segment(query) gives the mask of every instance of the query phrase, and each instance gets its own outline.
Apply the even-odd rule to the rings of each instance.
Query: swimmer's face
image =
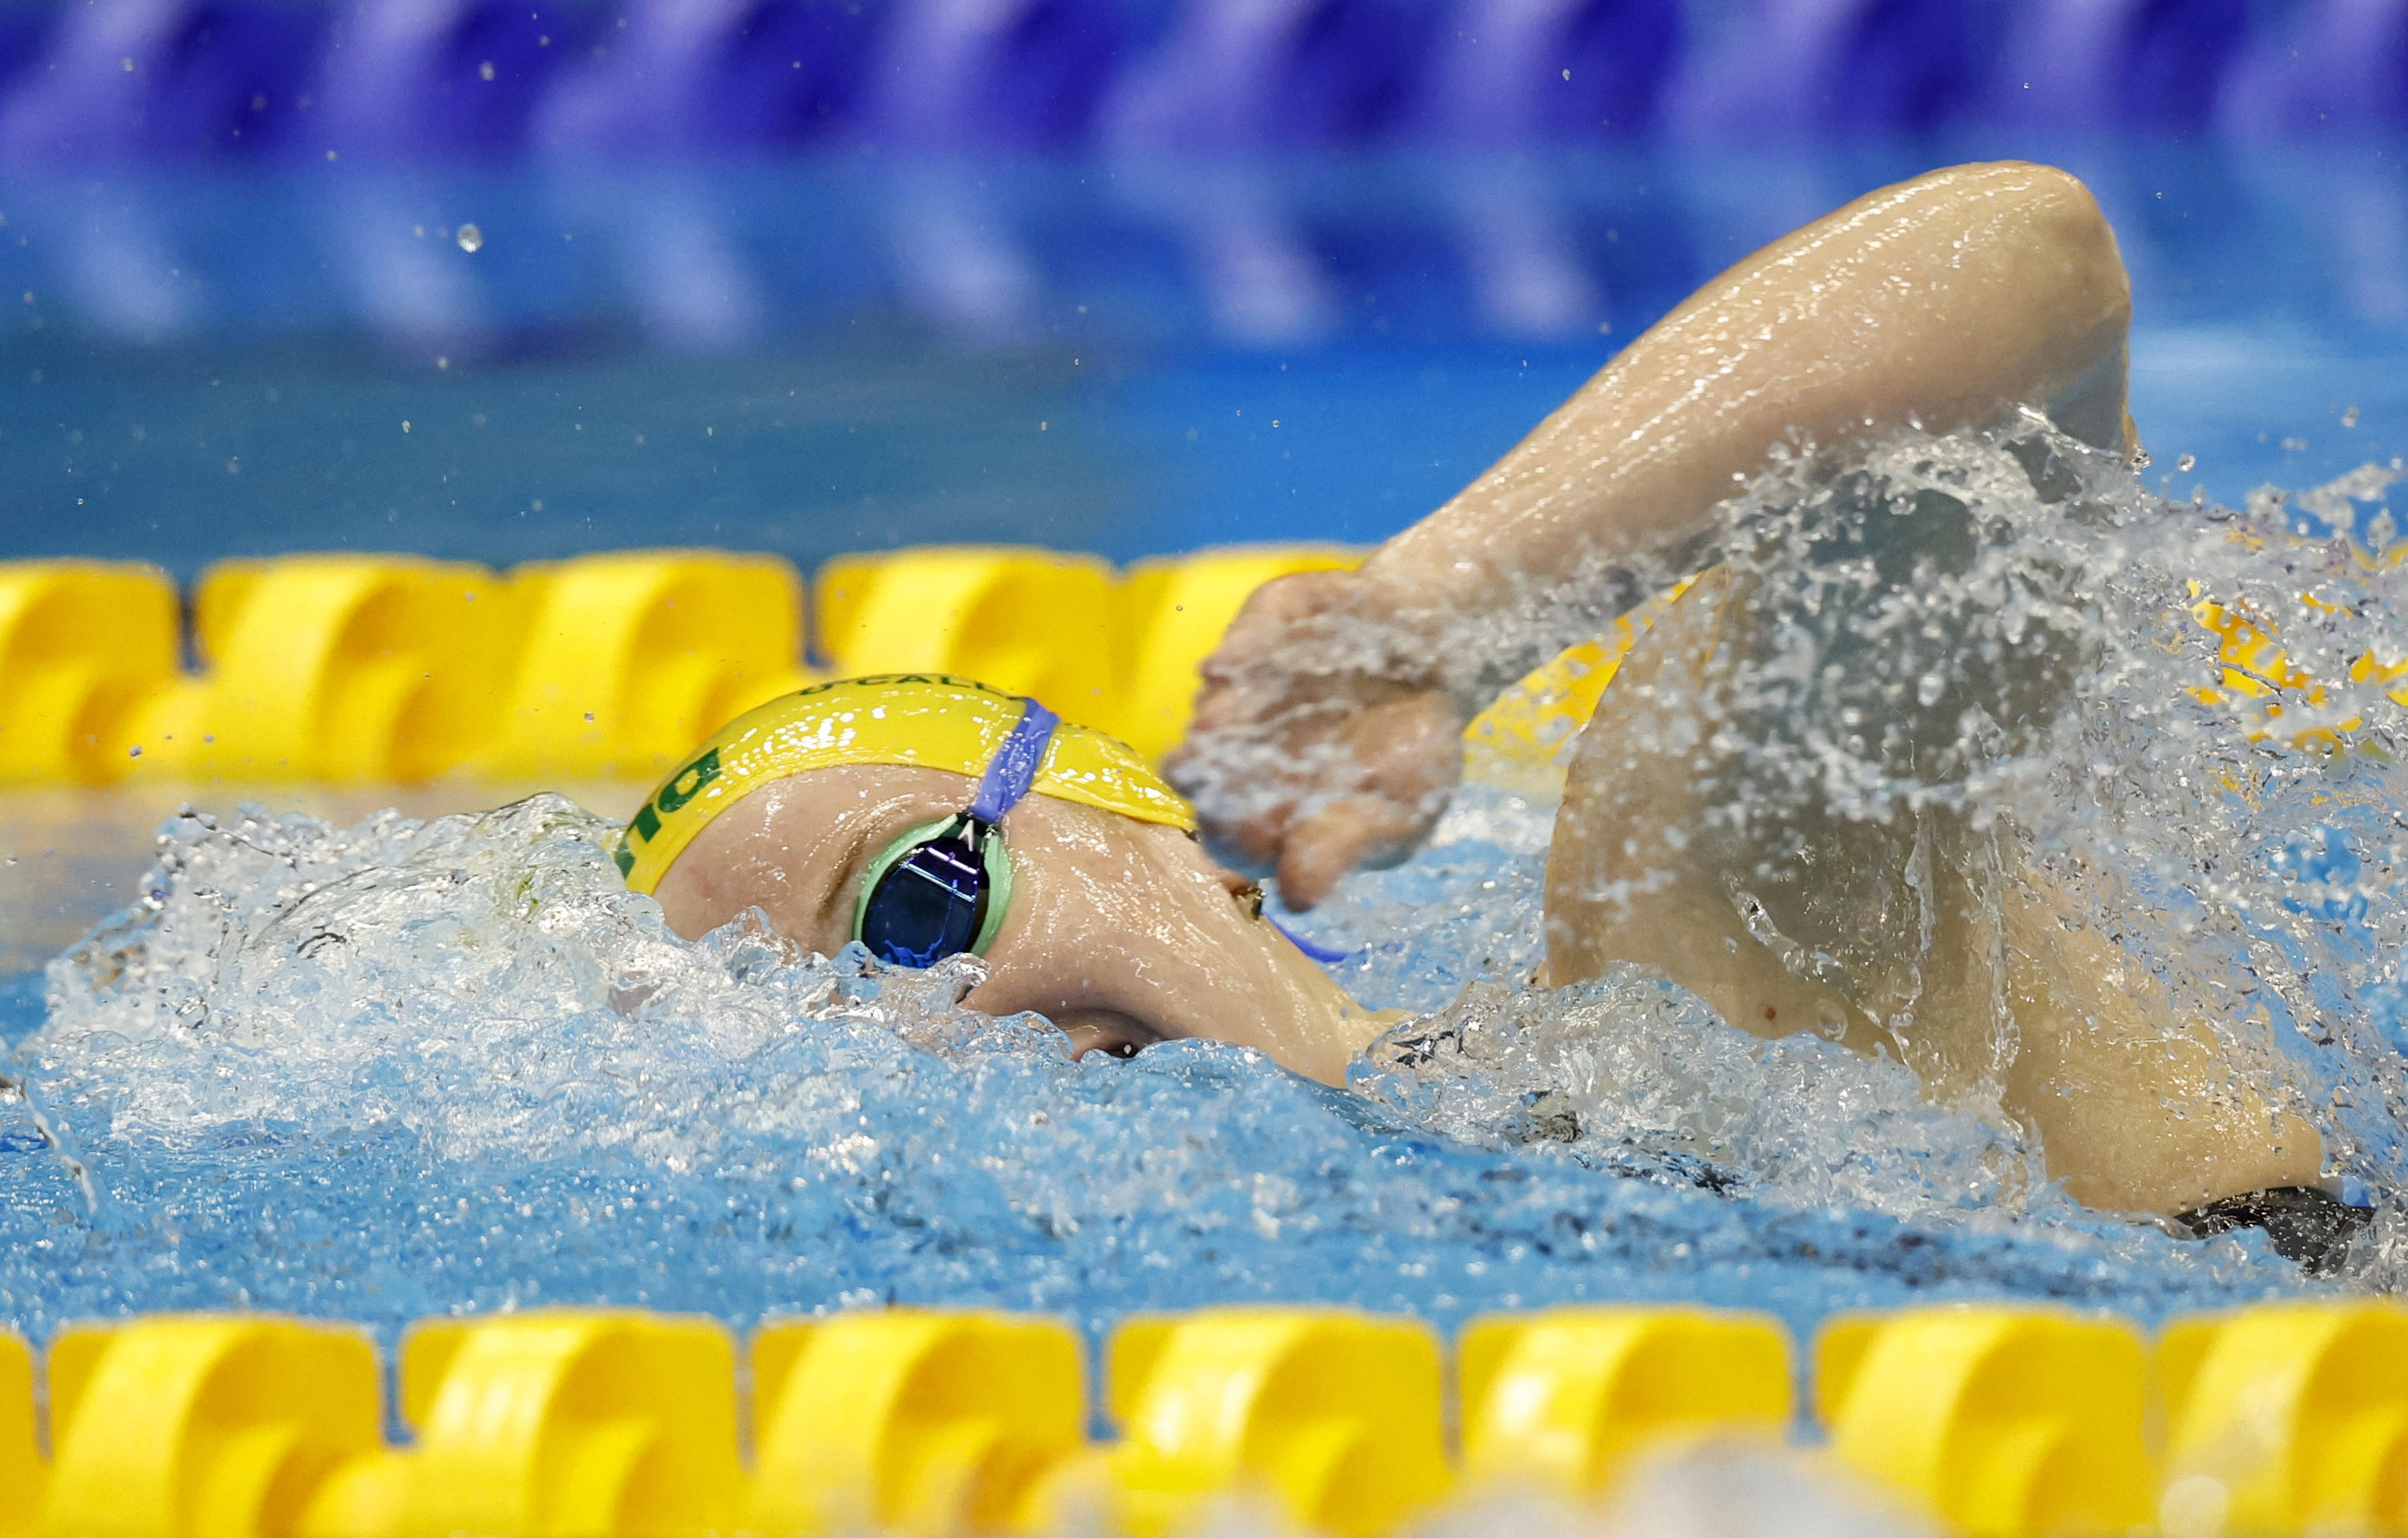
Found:
[[[1042,796],[1027,796],[999,825],[1014,868],[1010,908],[985,956],[990,975],[966,1001],[988,1014],[1040,1012],[1069,1033],[1075,1051],[1131,1052],[1161,1039],[1210,1038],[1257,1047],[1291,1071],[1340,1084],[1347,1062],[1383,1022],[1365,1012],[1258,914],[1259,901],[1243,879],[1215,867],[1182,830]],[[915,826],[957,813],[973,796],[971,781],[945,770],[866,764],[808,771],[762,786],[713,819],[667,871],[655,891],[673,930],[694,939],[756,905],[786,938],[830,956],[851,940],[864,871],[891,842]]]

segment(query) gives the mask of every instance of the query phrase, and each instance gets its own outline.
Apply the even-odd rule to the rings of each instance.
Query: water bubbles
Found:
[[[2358,407],[2354,404],[2344,408],[2341,417],[2342,424],[2346,428],[2354,428],[2358,426],[2360,419],[2360,411]]]
[[[2402,571],[2287,532],[2288,500],[2200,512],[2149,497],[2128,465],[2020,424],[2019,435],[1904,436],[1836,482],[1803,455],[1748,483],[1727,510],[1721,553],[1749,595],[1750,661],[1717,681],[1703,780],[1745,791],[1669,822],[1672,853],[1754,850],[1766,935],[1865,1010],[1733,1022],[1658,973],[1618,964],[1574,986],[1542,986],[1554,805],[1541,790],[1466,786],[1412,860],[1353,878],[1299,928],[1353,954],[1332,971],[1369,1004],[1414,1011],[1359,1063],[1352,1094],[1303,1083],[1246,1051],[1193,1042],[1073,1063],[1050,1025],[962,1010],[971,962],[916,973],[797,953],[754,921],[686,943],[609,864],[617,826],[555,797],[423,825],[388,812],[346,829],[298,816],[179,817],[136,904],[50,969],[48,1021],[5,1070],[28,1098],[0,1105],[0,1296],[37,1339],[64,1317],[248,1300],[378,1324],[535,1296],[754,1315],[862,1298],[1042,1308],[1099,1328],[1128,1311],[1267,1296],[1424,1311],[1444,1327],[1501,1301],[1679,1295],[1776,1310],[1802,1329],[1832,1307],[2002,1293],[2099,1300],[2145,1318],[2296,1287],[2255,1238],[2191,1244],[2073,1205],[1997,1097],[1995,1061],[1939,1073],[1949,1022],[1918,972],[1920,895],[2008,841],[2089,920],[2118,915],[2119,965],[2206,1029],[2272,1036],[2274,1093],[2325,1133],[2329,1167],[2387,1192],[2408,1184],[2397,1043],[2408,1038],[2400,707],[2386,668],[2408,655]],[[1798,907],[1783,860],[1838,852],[1877,872],[1890,906]],[[1483,616],[1489,654],[1541,648],[1613,601],[1590,592]],[[2389,483],[2379,468],[2300,494],[2301,507],[2348,509]],[[284,1219],[299,1188],[323,1219],[304,1234]],[[1372,658],[1398,640],[1377,630],[1336,640]],[[25,1118],[39,1110],[80,1177]]]
[[[1506,1147],[1555,1142],[1598,1160],[1801,1211],[1839,1205],[1927,1218],[1983,1208],[2000,1198],[2002,1172],[2014,1170],[2017,1182],[2038,1185],[2035,1157],[2012,1132],[1928,1104],[1913,1074],[1893,1059],[1872,1059],[1828,1041],[1832,1021],[1814,1021],[1813,1030],[1767,1042],[1720,1022],[1700,1001],[1657,976],[1617,965],[1601,981],[1555,992],[1515,988],[1498,980],[1472,984],[1449,1008],[1393,1029],[1369,1051],[1354,1087],[1408,1119],[1466,1141]]]
[[[1889,1184],[1895,1149],[1931,1148],[1935,1171],[2015,1168],[2028,1156],[1998,1099],[2019,1036],[2014,1005],[1977,1030],[1933,995],[1953,964],[1933,941],[1934,891],[1961,889],[2008,913],[2045,894],[2052,925],[2114,939],[2097,967],[2138,968],[2172,1002],[2164,1022],[2133,1016],[2143,1035],[2197,1019],[2256,1096],[2321,1124],[2329,1162],[2390,1191],[2407,1175],[2386,1031],[2370,1018],[2408,941],[2398,823],[2408,808],[2397,769],[2408,631],[2396,569],[2329,531],[2389,527],[2376,500],[2396,474],[2373,466],[2298,496],[2200,511],[2151,497],[2119,459],[2042,434],[1899,438],[1838,479],[1809,456],[1758,479],[1729,504],[1720,553],[1747,630],[1684,683],[1679,712],[1629,705],[1610,719],[1641,816],[1603,842],[1654,867],[1598,894],[1607,912],[1630,912],[1689,866],[1746,877],[1748,928],[1792,975],[1833,987],[1864,1020],[1813,1019],[1826,1034],[1891,1053],[1967,1123],[1907,1137],[1908,1117],[1872,1111],[1890,1091],[1828,1078],[1810,1100],[1859,1108],[1864,1120],[1767,1117],[1783,1156],[1758,1157],[1737,1141],[1692,1147],[1769,1202],[1792,1200],[1792,1160],[1882,1172],[1835,1200],[1932,1220],[1934,1208],[1992,1200],[1964,1173]],[[1504,999],[1449,1028],[1488,1056],[1420,1033],[1390,1042],[1386,1079],[1439,1062],[1452,1113],[1508,1131],[1543,1101],[1612,1146],[1666,1149],[1707,1125],[1684,1119],[1721,1094],[1657,1068],[1624,1074],[1611,1065],[1645,1033],[1612,970],[1609,1004]],[[1681,1128],[1634,1118],[1623,1097],[1630,1085],[1671,1085]],[[1727,1066],[1732,1104],[1770,1104],[1744,1056]],[[1520,967],[1540,946],[1480,938],[1484,954]],[[1848,1076],[1861,1059],[1834,1048],[1815,1071]],[[1697,791],[1666,802],[1652,786],[1685,776]],[[2324,531],[2295,539],[2288,521],[2312,513]]]
[[[465,223],[458,227],[455,237],[458,247],[465,252],[473,253],[480,250],[483,243],[483,236],[479,226],[473,223]]]
[[[2188,453],[2185,453],[2178,455],[2175,461],[2175,469],[2181,473],[2188,473],[2196,468],[2198,462],[2196,456]]]

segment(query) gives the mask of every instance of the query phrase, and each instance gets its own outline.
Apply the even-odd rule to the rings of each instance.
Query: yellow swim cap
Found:
[[[680,855],[716,815],[765,783],[838,765],[891,764],[935,768],[979,779],[1023,715],[1024,698],[967,679],[939,674],[890,674],[815,684],[756,708],[719,730],[638,809],[620,839],[615,858],[630,888],[650,894]],[[1054,731],[1031,788],[1035,793],[1191,831],[1197,826],[1193,811],[1132,749],[1097,730],[1064,724]]]

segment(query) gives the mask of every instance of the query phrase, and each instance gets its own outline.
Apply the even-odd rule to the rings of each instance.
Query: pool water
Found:
[[[689,945],[666,931],[651,899],[626,892],[607,852],[616,828],[565,798],[430,822],[372,814],[351,827],[263,812],[175,818],[132,905],[48,970],[42,1028],[20,1042],[1,1128],[22,1174],[7,1183],[0,1300],[29,1330],[125,1307],[269,1306],[364,1320],[390,1334],[411,1317],[453,1309],[616,1299],[741,1320],[885,1300],[982,1302],[1069,1314],[1098,1333],[1119,1315],[1239,1299],[1322,1299],[1414,1311],[1447,1326],[1477,1311],[1587,1298],[1684,1298],[1770,1308],[1802,1331],[1833,1309],[2002,1293],[2111,1306],[2144,1320],[2303,1287],[2257,1234],[2186,1242],[2145,1225],[2086,1212],[2046,1182],[2035,1150],[1996,1112],[1926,1102],[1911,1071],[1812,1035],[1748,1038],[1660,978],[1615,968],[1597,984],[1530,986],[1550,808],[1492,786],[1469,785],[1423,854],[1398,870],[1357,876],[1307,932],[1351,953],[1339,974],[1370,1003],[1421,1012],[1373,1044],[1349,1093],[1282,1072],[1253,1051],[1202,1042],[1076,1062],[1034,1017],[994,1020],[957,1006],[981,973],[974,957],[923,972],[804,956],[744,919]],[[1867,462],[1887,481],[1956,487],[2005,569],[2096,582],[2077,622],[2102,645],[2065,728],[2013,757],[1983,793],[2033,832],[2035,857],[2119,879],[2079,885],[2121,924],[2132,955],[2246,1004],[2215,1028],[2266,1028],[2282,1043],[2280,1090],[2325,1127],[2336,1173],[2395,1190],[2407,1145],[2395,1096],[2401,805],[2391,759],[2375,751],[2397,717],[2378,681],[2246,737],[2245,705],[2208,706],[2179,686],[2215,654],[2171,593],[2176,571],[2273,611],[2299,584],[2361,600],[2310,611],[2285,634],[2302,665],[2408,644],[2386,602],[2392,569],[2354,559],[2348,541],[2293,539],[2275,517],[2218,525],[2149,495],[2108,455],[2080,465],[2079,517],[2034,493],[1999,440],[1976,434],[1899,443]],[[1771,471],[1737,506],[1754,517],[1816,516],[1798,467]],[[2390,710],[2340,755],[2290,746],[2290,732]],[[2358,1277],[2386,1274],[2380,1245],[2358,1257]],[[2215,772],[2229,788],[2204,797],[2193,778]]]
[[[2101,195],[2136,283],[2133,405],[2161,473],[2233,504],[2263,482],[2304,486],[2408,449],[2408,183],[2387,141],[2246,150],[2175,143],[2065,143],[1996,134],[1980,139],[1727,154],[1666,150],[1588,154],[908,163],[874,154],[659,167],[596,183],[548,169],[8,171],[0,189],[0,554],[141,555],[187,577],[212,558],[305,548],[405,550],[503,564],[608,546],[706,543],[783,553],[807,568],[834,553],[974,537],[1132,557],[1243,539],[1383,539],[1460,487],[1645,325],[1730,260],[1854,195],[1942,163],[2020,153],[2069,165]]]
[[[2243,1243],[2186,1243],[2108,1218],[2006,1223],[1971,1204],[1998,1136],[1922,1106],[1907,1072],[1809,1037],[1755,1055],[1695,1006],[1656,999],[1652,1050],[1667,1068],[1704,1050],[1684,1077],[1718,1114],[1755,1100],[1759,1165],[1817,1159],[1872,1128],[1900,1130],[1911,1218],[1842,1200],[1845,1172],[1803,1169],[1759,1195],[1679,1147],[1564,1144],[1501,1122],[1450,1139],[1411,1114],[1411,1090],[1361,1098],[1303,1083],[1240,1048],[1188,1043],[1073,1064],[1034,1022],[994,1022],[953,1007],[963,968],[866,977],[856,957],[796,961],[756,936],[728,932],[689,948],[613,879],[603,826],[565,802],[538,800],[466,823],[370,823],[350,832],[287,821],[175,827],[168,875],[136,912],[52,970],[59,1013],[19,1054],[26,1089],[5,1105],[0,1304],[29,1333],[120,1308],[271,1307],[366,1321],[387,1336],[423,1314],[605,1299],[750,1321],[764,1313],[886,1301],[979,1302],[1068,1314],[1097,1333],[1126,1311],[1260,1299],[1345,1301],[1456,1323],[1475,1311],[1582,1298],[1684,1298],[1774,1309],[1802,1329],[1833,1308],[2002,1293],[2107,1303],[2142,1316],[2297,1289],[2298,1273]],[[1481,870],[1528,883],[1528,855],[1469,837],[1402,875],[1469,896]]]
[[[266,1306],[398,1327],[424,1314],[597,1300],[754,1317],[876,1301],[983,1302],[1068,1314],[1094,1334],[1128,1311],[1260,1298],[1342,1301],[1437,1320],[1570,1299],[1675,1298],[1770,1308],[1803,1332],[1832,1309],[2001,1294],[2112,1307],[2143,1319],[2316,1286],[2247,1234],[2197,1243],[2074,1207],[1999,1117],[1926,1104],[1907,1069],[1809,1035],[1759,1043],[1665,983],[1630,973],[1554,995],[1530,987],[1549,805],[1493,785],[1469,787],[1428,848],[1304,921],[1365,1001],[1418,1012],[1336,1092],[1207,1042],[1072,1063],[1046,1026],[962,1012],[973,961],[915,974],[795,954],[739,926],[689,946],[609,867],[610,791],[490,807],[506,793],[460,783],[410,793],[411,817],[291,793],[200,786],[196,810],[56,793],[16,797],[6,914],[46,936],[101,920],[43,974],[0,984],[0,1027],[13,1042],[0,1113],[0,1318],[39,1339],[66,1318],[137,1308]],[[1351,166],[741,165],[598,192],[504,172],[399,181],[22,180],[0,191],[22,302],[0,338],[5,554],[141,554],[187,574],[217,556],[334,546],[515,561],[615,544],[717,543],[796,558],[948,538],[1025,540],[1127,557],[1228,539],[1382,538],[1457,488],[1633,334],[1728,259],[1855,193],[1959,154],[1929,145],[1748,160],[1664,156]],[[2186,691],[2214,673],[2215,641],[2186,620],[2184,576],[2292,613],[2300,589],[2349,599],[2286,621],[2285,643],[2388,744],[2399,707],[2342,681],[2355,654],[2407,655],[2383,493],[2408,422],[2408,203],[2387,155],[2074,146],[2061,154],[2102,192],[2135,274],[2134,408],[2157,459],[2142,482],[2089,468],[2103,523],[2064,537],[1985,439],[1917,448],[2005,500],[2008,564],[2071,559],[2090,574],[2097,691],[2031,762],[2010,810],[2150,899],[2143,956],[2195,949],[2247,992],[2356,1190],[2401,1188],[2400,783],[2387,757],[2255,741]],[[2364,465],[2356,492],[2246,504],[2262,482],[2303,492]],[[2390,1213],[2349,1280],[2391,1275]]]

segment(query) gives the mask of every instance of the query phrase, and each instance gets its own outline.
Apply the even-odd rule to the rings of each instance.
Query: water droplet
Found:
[[[490,82],[495,79],[495,67],[490,60],[480,64],[479,73],[481,80]]]
[[[584,713],[584,720],[590,723],[595,721],[595,712],[589,711]]]
[[[143,747],[137,744],[131,747],[129,751],[129,757],[140,758],[143,753]]]
[[[2360,414],[2358,406],[2353,404],[2344,409],[2341,418],[2344,427],[2354,428],[2358,424]]]
[[[464,252],[472,253],[480,250],[483,242],[481,232],[478,225],[471,222],[459,226],[456,237],[457,243]]]
[[[2175,462],[2176,471],[2186,473],[2195,468],[2197,462],[2196,456],[2187,453],[2179,454]]]

